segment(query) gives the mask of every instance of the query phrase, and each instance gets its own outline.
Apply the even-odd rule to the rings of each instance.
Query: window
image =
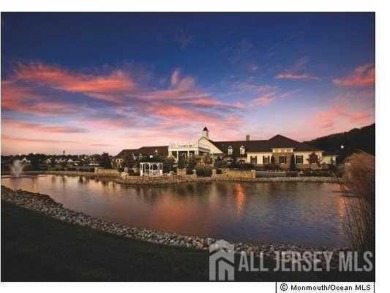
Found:
[[[279,159],[279,164],[286,164],[287,158],[286,156],[280,156]]]
[[[303,164],[303,155],[299,155],[301,156],[296,156],[296,164]]]
[[[242,146],[240,148],[240,155],[244,155],[245,153],[245,148],[246,147]]]
[[[255,157],[251,156],[250,159],[250,163],[253,164],[257,164],[257,156],[253,156]]]
[[[228,155],[232,155],[233,154],[233,150],[232,146],[229,146],[228,149]]]
[[[269,164],[269,156],[263,156],[263,162],[264,166],[265,164]]]

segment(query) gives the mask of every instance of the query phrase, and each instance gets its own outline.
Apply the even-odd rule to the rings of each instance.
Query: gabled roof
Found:
[[[228,141],[213,141],[207,138],[204,138],[208,140],[224,153],[227,154],[229,146],[232,147],[235,154],[239,154],[241,145],[245,147],[245,153],[252,152],[271,152],[273,148],[292,148],[296,151],[319,151],[321,150],[308,144],[299,142],[281,135],[277,135],[267,140],[256,140]],[[132,155],[137,156],[140,154],[145,155],[160,154],[158,155],[168,156],[168,146],[144,146],[138,149],[125,149],[120,152],[115,158],[122,158],[126,156]],[[208,129],[205,127],[206,131]]]
[[[277,135],[267,140],[255,140],[231,141],[209,141],[211,142],[224,153],[227,153],[229,146],[231,146],[234,152],[239,153],[240,146],[244,146],[246,152],[271,152],[273,148],[292,148],[296,151],[321,151],[317,148],[307,144],[296,141],[281,135]]]
[[[138,150],[136,149],[124,149],[113,158],[122,158],[128,155],[130,155],[136,152]]]
[[[294,151],[319,151],[321,150],[317,148],[312,146],[305,143],[299,142],[286,137],[281,135],[277,135],[268,140],[269,143],[272,148],[294,148]]]
[[[156,154],[167,156],[168,154],[168,146],[144,146],[138,149],[125,149],[123,150],[114,157],[117,158],[122,158],[125,156],[133,155],[138,156],[139,154],[146,155],[150,155],[158,153]]]
[[[148,154],[157,154],[155,153],[162,155],[168,155],[168,146],[144,146],[136,150],[139,152],[137,153]]]

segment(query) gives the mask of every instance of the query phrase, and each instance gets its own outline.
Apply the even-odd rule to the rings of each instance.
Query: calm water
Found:
[[[188,235],[197,235],[236,241],[253,241],[287,243],[320,246],[343,246],[348,244],[345,231],[346,217],[344,203],[337,184],[321,183],[244,183],[222,182],[186,184],[163,187],[127,187],[112,182],[108,183],[82,177],[76,177],[49,175],[39,175],[41,176],[16,178],[6,177],[2,178],[2,184],[8,187],[47,194],[67,208],[105,219],[144,228],[151,228]]]

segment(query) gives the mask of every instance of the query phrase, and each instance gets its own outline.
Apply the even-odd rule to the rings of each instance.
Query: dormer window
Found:
[[[233,150],[232,146],[229,146],[228,149],[228,155],[232,155],[233,154]]]
[[[245,147],[242,145],[240,148],[240,155],[244,155],[245,153]]]

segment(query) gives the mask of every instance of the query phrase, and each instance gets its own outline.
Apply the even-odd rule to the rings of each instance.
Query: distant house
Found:
[[[329,152],[325,151],[324,153],[323,151],[322,158],[322,163],[324,163],[330,165],[335,165],[336,163],[337,155],[331,152]]]
[[[126,159],[133,158],[135,162],[141,156],[145,156],[157,154],[164,157],[168,156],[174,158],[177,162],[180,157],[197,156],[210,156],[213,160],[222,159],[243,163],[247,163],[259,166],[263,166],[273,164],[283,168],[290,168],[293,159],[295,167],[299,169],[318,167],[323,163],[332,164],[335,162],[335,155],[330,154],[310,145],[291,139],[281,135],[277,135],[267,140],[251,140],[248,134],[244,140],[230,141],[214,141],[210,139],[208,127],[204,127],[200,138],[191,143],[173,143],[168,146],[150,146],[137,149],[127,149],[121,151],[118,155],[114,157],[114,161],[117,166],[121,166]]]
[[[168,155],[168,146],[144,146],[138,149],[124,149],[113,158],[113,163],[116,168],[119,168],[124,167],[125,163],[131,164],[136,162],[143,158],[147,157],[148,158],[156,156],[165,157],[169,156]]]

